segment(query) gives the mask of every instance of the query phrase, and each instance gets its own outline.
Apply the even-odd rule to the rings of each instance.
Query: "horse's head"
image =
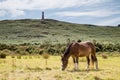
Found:
[[[61,56],[62,66],[62,70],[65,70],[66,66],[67,68],[68,61],[65,57]]]

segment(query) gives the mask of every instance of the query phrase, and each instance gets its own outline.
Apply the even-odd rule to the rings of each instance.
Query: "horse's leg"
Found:
[[[94,67],[94,63],[95,59],[94,61],[94,57],[95,56],[91,55],[91,60],[92,68]]]
[[[90,63],[90,59],[88,55],[86,58],[87,60],[87,70],[89,70]]]
[[[78,70],[78,62],[79,58],[77,56],[76,58],[76,70]]]
[[[74,56],[73,58],[72,56],[75,67],[74,69],[76,69],[76,63],[75,65],[76,62]]]
[[[96,55],[91,55],[92,60],[92,64],[94,67],[94,61],[95,63],[96,70],[98,70],[98,63]]]
[[[98,63],[96,55],[94,59],[95,62],[96,70],[98,70]]]
[[[75,65],[75,68],[73,69],[78,70],[78,56],[77,58],[73,57],[73,61]]]

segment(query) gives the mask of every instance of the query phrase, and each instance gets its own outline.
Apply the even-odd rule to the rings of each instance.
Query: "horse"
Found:
[[[79,69],[78,68],[78,63],[79,57],[86,57],[87,61],[87,70],[89,70],[90,62],[90,58],[91,60],[92,65],[93,67],[95,62],[96,70],[98,70],[98,63],[96,55],[96,49],[95,45],[91,42],[74,42],[70,44],[65,51],[61,59],[62,63],[62,71],[65,70],[66,66],[67,67],[69,57],[72,56],[74,64],[75,64],[75,70]]]

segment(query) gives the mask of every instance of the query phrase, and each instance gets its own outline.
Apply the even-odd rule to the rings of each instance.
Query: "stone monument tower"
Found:
[[[42,11],[42,20],[44,20],[44,11]]]

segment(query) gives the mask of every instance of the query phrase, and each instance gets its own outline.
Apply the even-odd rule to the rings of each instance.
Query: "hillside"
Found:
[[[112,43],[119,42],[120,40],[120,27],[99,26],[83,24],[78,24],[65,22],[49,19],[45,19],[44,21],[36,19],[33,20],[34,19],[26,19],[22,20],[6,20],[0,21],[0,43],[13,44],[30,43],[41,43],[45,41],[49,41],[53,43],[65,43],[69,37],[71,40],[75,40],[77,41],[79,39],[86,41],[90,40],[88,41],[96,40],[100,42],[107,43]]]

